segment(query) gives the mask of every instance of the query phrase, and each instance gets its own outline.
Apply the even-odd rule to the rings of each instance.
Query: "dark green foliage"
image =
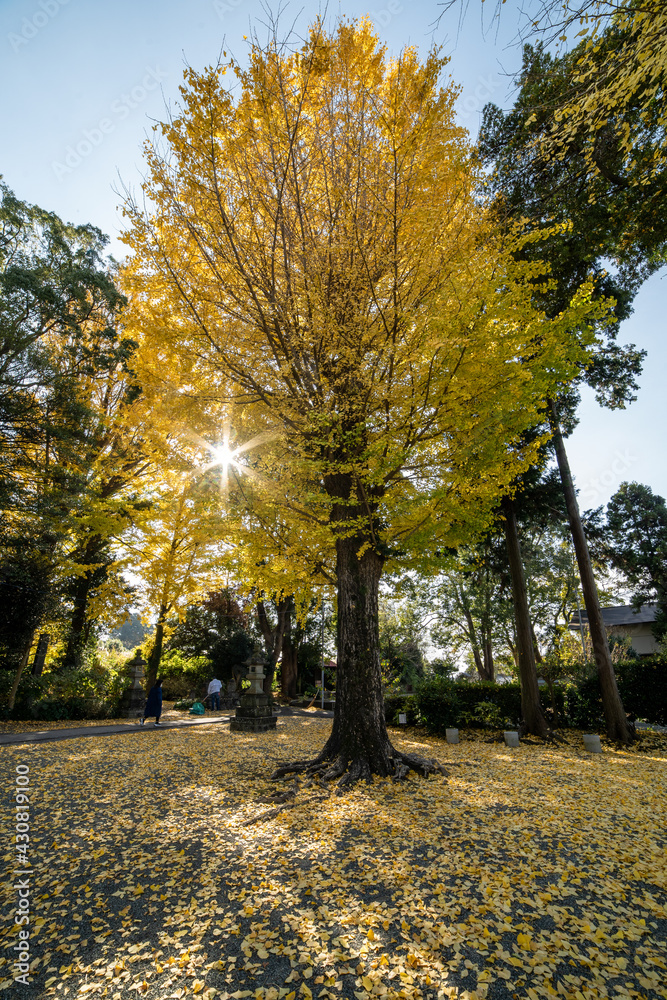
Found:
[[[213,675],[211,661],[204,657],[185,658],[176,651],[168,651],[162,656],[159,673],[163,680],[162,690],[164,700],[168,701],[182,699],[202,698]],[[218,674],[219,679],[223,678]]]
[[[654,633],[659,640],[667,635],[667,506],[663,498],[653,493],[650,487],[635,482],[630,483],[624,482],[607,505],[607,530],[603,543],[607,557],[613,567],[621,571],[634,589],[633,602],[636,606],[657,601],[658,610]]]
[[[458,697],[458,693],[462,685],[456,685],[442,678],[437,678],[419,684],[416,694],[416,700],[419,711],[420,720],[431,732],[444,733],[445,729],[457,726],[461,707]]]
[[[388,725],[399,725],[399,715],[405,713],[408,725],[416,725],[420,720],[419,710],[416,695],[412,694],[387,694],[384,699],[385,719]]]
[[[652,656],[624,661],[616,666],[617,679],[624,705],[631,716],[662,725],[667,725],[667,656]]]
[[[215,675],[221,680],[231,680],[234,668],[244,663],[252,653],[256,638],[250,627],[249,617],[241,609],[233,594],[226,591],[211,595],[204,604],[189,607],[185,619],[178,623],[168,645],[169,649],[182,652],[186,657],[195,658],[205,657],[208,662],[207,669],[209,680]]]
[[[446,728],[464,727],[498,729],[518,726],[521,718],[521,693],[519,684],[500,684],[484,681],[473,682],[453,681],[437,677],[419,684],[415,695],[393,694],[385,696],[385,717],[388,723],[398,724],[398,715],[402,712],[406,713],[408,724],[422,724],[431,732],[443,734]],[[557,688],[555,692],[556,705],[561,716],[565,716],[566,700],[564,690]]]
[[[46,614],[53,610],[54,597],[51,584],[53,569],[53,540],[51,536],[19,537],[6,534],[3,540],[0,564],[0,654],[0,668],[15,671],[34,632]]]
[[[623,704],[630,717],[661,725],[667,725],[667,657],[652,656],[624,661],[614,665],[617,681]],[[604,719],[599,684],[595,675],[567,688],[567,710],[569,723],[576,727],[604,728]]]

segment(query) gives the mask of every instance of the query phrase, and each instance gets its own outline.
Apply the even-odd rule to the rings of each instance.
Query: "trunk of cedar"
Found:
[[[534,656],[536,663],[542,663],[543,659],[541,653],[539,649],[539,645],[532,624],[531,625],[531,631],[532,641]]]
[[[90,593],[99,575],[94,567],[76,579],[73,592],[73,607],[67,644],[63,661],[63,666],[80,667],[82,663],[83,653],[90,635],[91,624],[88,619],[88,610]],[[97,535],[90,538],[79,555],[82,563],[89,565],[99,561],[101,548],[101,538]]]
[[[292,596],[288,596],[280,599],[276,604],[277,618],[275,629],[269,621],[264,602],[260,600],[256,605],[259,625],[263,636],[268,653],[268,658],[265,668],[265,678],[263,684],[263,690],[265,694],[270,696],[277,662],[281,655],[287,619],[293,604]]]
[[[298,663],[297,659],[298,649],[292,640],[292,615],[290,609],[286,615],[285,628],[282,645],[281,668],[281,693],[283,697],[291,699],[296,698],[296,688],[298,672]]]
[[[34,636],[34,630],[28,640],[15,675],[13,683],[8,696],[8,711],[12,711],[15,705],[16,696],[22,675],[28,662]]]
[[[532,626],[530,618],[523,565],[521,555],[519,538],[513,501],[506,496],[501,503],[504,516],[504,527],[513,597],[518,657],[518,669],[520,678],[522,718],[527,732],[542,737],[546,736],[549,730],[542,711],[533,648]]]
[[[587,543],[576,498],[576,494],[562,435],[555,403],[549,400],[549,414],[553,440],[565,497],[569,523],[580,575],[585,605],[588,617],[589,629],[599,680],[608,738],[627,744],[632,737],[618,689],[612,662]]]
[[[494,681],[495,671],[491,639],[485,636],[483,648],[483,654],[484,680]]]
[[[164,625],[168,611],[167,606],[163,603],[160,608],[156,629],[154,641],[147,660],[146,681],[146,690],[149,691],[154,685],[157,679],[163,649],[164,633]]]
[[[46,656],[51,637],[49,633],[41,633],[39,639],[31,671],[33,676],[41,676],[45,663]]]
[[[485,680],[485,665],[483,661],[472,615],[462,587],[458,597],[468,628],[468,632],[472,651],[476,669],[481,680]]]

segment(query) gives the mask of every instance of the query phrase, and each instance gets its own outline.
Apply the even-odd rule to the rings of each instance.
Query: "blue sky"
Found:
[[[0,0],[0,84],[4,98],[0,111],[0,172],[18,197],[54,211],[69,221],[94,223],[111,237],[110,250],[120,258],[125,248],[116,240],[123,223],[117,211],[119,180],[134,186],[140,180],[142,141],[153,120],[164,118],[165,104],[176,102],[185,64],[198,68],[215,61],[223,44],[242,61],[251,25],[262,35],[266,15],[260,0],[116,0],[112,3],[84,0]],[[587,393],[580,409],[580,424],[567,445],[583,508],[604,504],[624,479],[638,480],[667,497],[667,448],[664,424],[667,342],[663,334],[667,284],[658,276],[646,283],[635,303],[635,313],[623,326],[620,339],[637,343],[649,351],[638,401],[624,412],[603,411]],[[506,0],[497,31],[493,24],[491,0],[487,0],[484,26],[479,2],[472,0],[460,31],[460,4],[437,20],[442,7],[424,0],[372,0],[368,3],[351,2],[328,5],[328,15],[371,16],[382,39],[395,52],[408,42],[425,50],[436,41],[451,58],[449,72],[462,89],[458,107],[461,122],[476,136],[482,107],[490,100],[507,107],[511,97],[511,77],[520,62],[520,50],[515,44],[521,0]],[[302,34],[321,7],[308,1],[285,6],[281,24]]]

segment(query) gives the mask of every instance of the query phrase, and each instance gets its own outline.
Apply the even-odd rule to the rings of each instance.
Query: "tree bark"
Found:
[[[41,633],[38,643],[31,671],[33,676],[41,676],[45,663],[46,656],[51,637],[49,633]]]
[[[160,608],[156,629],[154,641],[147,660],[146,680],[145,682],[147,693],[153,687],[157,679],[163,649],[164,633],[164,626],[168,609],[163,603]]]
[[[504,516],[504,527],[512,589],[516,629],[516,637],[518,656],[518,667],[521,689],[521,703],[523,724],[527,732],[540,737],[547,737],[549,729],[541,707],[538,681],[534,657],[532,629],[514,505],[510,497],[506,496],[501,503]]]
[[[285,631],[288,619],[293,603],[293,598],[289,596],[281,598],[275,603],[277,615],[277,622],[274,629],[269,621],[265,605],[262,600],[258,601],[256,606],[259,626],[263,636],[268,654],[268,660],[265,666],[265,678],[263,684],[263,690],[265,694],[270,696],[277,662],[281,655],[282,651]]]
[[[297,689],[296,689],[298,673],[298,647],[292,643],[292,615],[290,609],[286,616],[285,628],[282,645],[281,668],[281,693],[284,698],[296,698]]]
[[[468,627],[468,633],[476,669],[481,680],[489,679],[485,675],[485,663],[483,659],[472,615],[463,587],[456,592]]]
[[[569,523],[579,570],[590,633],[600,686],[608,738],[624,743],[630,743],[631,733],[618,689],[612,662],[587,543],[580,515],[574,486],[560,426],[558,412],[554,401],[549,401],[549,415],[554,445],[566,502]]]
[[[494,681],[495,675],[495,667],[494,663],[491,639],[485,636],[483,648],[483,663],[484,673],[483,680]]]
[[[34,630],[28,640],[20,662],[15,674],[14,680],[8,696],[8,712],[14,710],[16,696],[22,675],[28,662],[34,636]]]
[[[291,763],[278,768],[273,777],[300,771],[320,775],[326,780],[340,779],[339,784],[347,784],[362,779],[369,781],[373,775],[403,777],[412,769],[427,774],[436,769],[432,762],[396,750],[392,745],[386,728],[380,662],[378,601],[379,585],[384,559],[371,532],[372,514],[366,519],[367,505],[363,508],[364,519],[368,525],[368,534],[360,527],[353,534],[348,526],[352,517],[359,525],[362,509],[349,502],[353,487],[350,474],[340,474],[327,484],[329,494],[341,499],[342,503],[333,505],[332,519],[340,528],[336,543],[337,605],[337,674],[335,707],[332,731],[320,755],[314,760]]]

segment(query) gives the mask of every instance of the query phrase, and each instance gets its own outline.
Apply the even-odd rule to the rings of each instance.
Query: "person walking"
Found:
[[[162,710],[162,702],[163,698],[162,689],[162,678],[157,678],[155,683],[151,689],[150,689],[140,724],[143,726],[147,717],[155,716],[155,726],[160,726],[160,718]]]
[[[220,710],[220,692],[222,685],[221,681],[214,677],[208,685],[207,696],[210,700],[211,710]]]

